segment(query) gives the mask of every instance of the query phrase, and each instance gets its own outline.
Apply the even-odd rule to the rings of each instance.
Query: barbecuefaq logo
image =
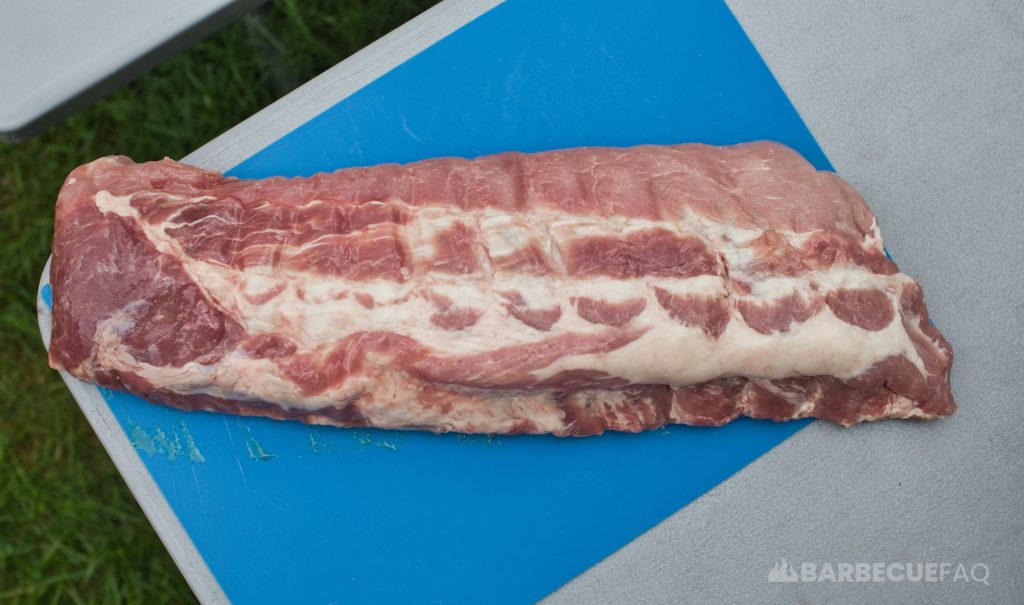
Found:
[[[916,562],[801,562],[795,565],[790,563],[784,558],[779,558],[769,571],[767,579],[771,583],[820,582],[841,582],[848,583],[871,582],[929,582],[952,582],[975,583],[989,585],[990,571],[986,563]]]

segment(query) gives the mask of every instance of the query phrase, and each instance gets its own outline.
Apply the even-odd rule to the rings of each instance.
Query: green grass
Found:
[[[50,248],[53,202],[65,175],[78,165],[108,154],[125,154],[138,161],[184,155],[433,4],[433,0],[318,1],[278,0],[247,16],[42,135],[16,145],[0,143],[0,367],[0,602],[57,603],[190,602],[193,596],[56,373],[48,369],[35,318],[35,289]]]

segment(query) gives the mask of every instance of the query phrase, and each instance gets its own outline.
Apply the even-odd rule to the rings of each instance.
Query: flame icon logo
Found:
[[[773,566],[768,575],[768,582],[797,582],[799,578],[793,567],[787,562],[785,558],[780,558],[777,563]]]

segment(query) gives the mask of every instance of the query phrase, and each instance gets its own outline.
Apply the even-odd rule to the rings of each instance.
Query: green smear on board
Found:
[[[330,443],[324,431],[318,428],[312,428],[308,429],[311,450],[315,454],[327,453],[331,450]]]
[[[457,437],[458,441],[469,445],[473,445],[485,443],[488,447],[495,446],[499,446],[503,445],[502,441],[494,435],[489,434],[485,435],[467,434],[459,433]]]
[[[251,428],[246,424],[239,422],[245,433],[245,443],[250,459],[265,462],[277,457],[277,455],[269,452],[264,449],[257,439],[253,436]]]
[[[178,456],[182,453],[182,448],[180,438],[176,431],[172,431],[173,439],[169,437],[158,427],[154,432],[153,441],[156,447],[157,453],[164,454],[169,462],[174,462]]]
[[[356,431],[352,433],[353,438],[363,447],[371,445],[396,452],[397,448],[392,442],[384,440],[374,441],[373,436],[370,432],[364,431]]]
[[[151,436],[146,430],[139,426],[131,424],[129,433],[132,444],[136,449],[149,455],[154,455],[158,454],[166,457],[168,461],[173,462],[184,452],[180,437],[177,431],[172,431],[171,437],[158,426]],[[182,431],[186,436],[186,445],[189,459],[193,462],[205,462],[205,459],[196,447],[194,441],[182,422]]]
[[[145,430],[138,426],[132,425],[130,430],[131,442],[134,447],[139,450],[144,452],[149,455],[153,455],[157,449],[153,439]]]
[[[205,457],[202,454],[197,447],[193,438],[184,421],[179,421],[181,434],[184,439],[184,450],[189,460],[194,463],[202,463],[206,461]]]

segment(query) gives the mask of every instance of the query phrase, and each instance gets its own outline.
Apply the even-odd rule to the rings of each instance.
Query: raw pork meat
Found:
[[[727,147],[690,145],[571,149],[532,154],[503,153],[472,160],[449,158],[349,169],[297,179],[238,180],[168,160],[137,164],[124,157],[106,157],[78,168],[68,177],[58,198],[51,278],[54,300],[50,364],[80,378],[182,408],[296,419],[319,424],[491,433],[597,434],[607,430],[638,431],[672,423],[719,426],[741,415],[779,420],[816,416],[846,425],[866,420],[949,416],[955,410],[948,382],[953,351],[928,318],[919,285],[887,259],[873,214],[855,190],[833,173],[817,171],[793,151],[777,143],[759,142]]]

